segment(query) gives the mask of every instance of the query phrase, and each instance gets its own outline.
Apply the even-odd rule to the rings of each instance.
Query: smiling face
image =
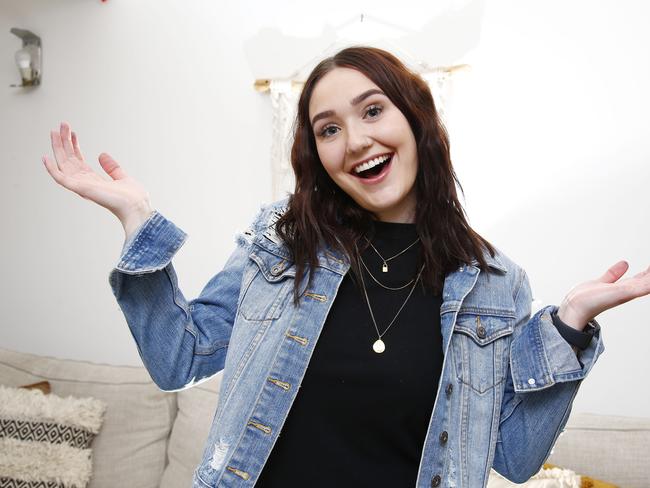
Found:
[[[406,118],[377,85],[358,70],[338,67],[328,73],[316,84],[309,102],[309,117],[311,121],[319,157],[327,173],[337,185],[362,207],[376,214],[381,221],[414,223],[416,201],[414,185],[418,166],[416,141],[412,130]]]

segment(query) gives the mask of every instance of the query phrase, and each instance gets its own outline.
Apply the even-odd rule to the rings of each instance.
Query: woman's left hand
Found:
[[[578,330],[583,330],[587,323],[599,314],[604,311],[636,298],[650,294],[650,267],[632,277],[618,281],[628,269],[630,264],[623,260],[610,267],[600,278],[582,283],[572,288],[565,297],[558,311],[558,317],[565,323]]]

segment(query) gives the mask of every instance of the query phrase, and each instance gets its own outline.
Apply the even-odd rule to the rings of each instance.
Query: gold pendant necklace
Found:
[[[373,343],[372,348],[375,353],[383,353],[386,348],[385,344],[382,339],[382,336],[389,330],[408,301],[416,287],[424,268],[424,263],[420,269],[418,274],[408,295],[405,300],[388,326],[380,335],[365,285],[365,281],[363,278],[363,270],[360,270],[362,287],[364,294],[370,313],[372,321],[378,335],[378,339]],[[361,259],[357,249],[357,256],[360,261]]]
[[[399,256],[408,250],[416,244],[420,240],[419,236],[414,242],[398,253],[388,258],[384,258],[370,241],[366,238],[369,244],[372,248],[382,260],[382,272],[387,273],[388,271],[388,261],[389,261]]]
[[[361,263],[372,279],[380,286],[385,289],[393,291],[398,291],[403,289],[407,287],[412,284],[415,278],[413,278],[405,284],[401,286],[397,287],[390,287],[383,284],[372,274],[370,270],[361,256],[359,256]]]

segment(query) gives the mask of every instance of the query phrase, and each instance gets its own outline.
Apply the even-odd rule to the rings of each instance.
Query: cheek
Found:
[[[407,124],[400,133],[400,137],[402,146],[409,157],[414,159],[417,165],[417,144],[413,132]]]
[[[328,145],[323,145],[317,148],[319,157],[323,166],[327,173],[331,176],[342,168],[343,160],[336,144],[326,144]]]
[[[403,151],[407,149],[410,153],[415,145],[414,135],[406,118],[400,113],[394,110],[389,121],[388,118],[385,123],[378,127],[378,131],[376,137],[382,142],[393,147],[401,147]]]

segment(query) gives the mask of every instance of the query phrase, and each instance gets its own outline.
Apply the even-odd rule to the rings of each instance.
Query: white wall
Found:
[[[78,131],[84,152],[97,168],[96,155],[107,150],[150,190],[154,205],[191,235],[174,261],[185,296],[194,297],[232,251],[234,233],[246,225],[261,203],[270,201],[270,110],[268,98],[252,89],[256,77],[287,76],[300,67],[302,74],[338,36],[363,32],[359,23],[335,30],[359,12],[405,27],[386,30],[387,41],[402,55],[434,65],[467,62],[474,68],[456,79],[449,123],[455,165],[466,194],[467,212],[476,229],[528,270],[535,296],[545,303],[558,303],[572,285],[598,276],[619,259],[628,259],[632,275],[650,264],[647,253],[649,208],[644,192],[650,176],[646,160],[650,148],[647,119],[650,99],[643,87],[650,86],[650,64],[647,57],[649,8],[640,1],[546,1],[438,2],[422,11],[421,2],[407,1],[394,10],[389,2],[330,3],[169,1],[11,0],[0,3],[0,146],[3,167],[0,190],[3,233],[1,258],[5,276],[0,285],[4,319],[0,329],[0,346],[24,351],[117,364],[140,364],[138,353],[106,280],[123,244],[122,228],[111,214],[54,185],[42,166],[39,157],[49,151],[49,130],[65,119]],[[644,383],[648,360],[650,297],[600,315],[607,350],[582,386],[573,411],[645,416],[650,409],[650,396]],[[30,92],[7,87],[19,79],[12,59],[21,42],[8,32],[11,27],[28,28],[42,37],[44,45],[44,85]]]

